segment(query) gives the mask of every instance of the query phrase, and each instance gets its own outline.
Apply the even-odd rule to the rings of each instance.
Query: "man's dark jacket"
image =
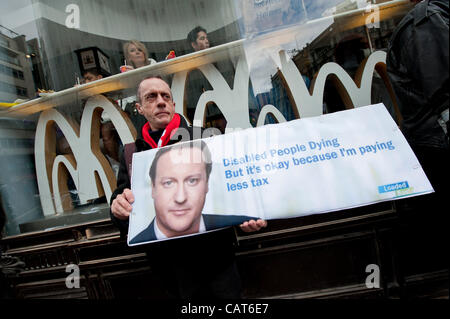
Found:
[[[416,5],[414,9],[405,16],[396,29],[391,39],[388,51],[387,60],[388,73],[398,99],[400,110],[403,117],[402,131],[410,144],[414,145],[441,148],[448,148],[444,131],[437,121],[441,112],[449,108],[449,0],[426,0]]]
[[[218,231],[172,240],[153,243],[145,246],[146,251],[152,272],[154,281],[148,289],[158,294],[158,298],[191,298],[195,297],[206,298],[240,298],[240,280],[236,268],[234,253],[234,241],[235,237],[233,228],[229,227]],[[111,202],[125,189],[130,187],[130,178],[124,154],[122,154],[117,184],[118,186],[111,198]],[[179,115],[181,119],[180,127],[188,130],[190,139],[199,139],[205,131],[201,128],[189,127],[183,116]],[[151,149],[150,145],[144,141],[140,130],[135,143],[136,152],[145,151]],[[113,223],[119,227],[122,236],[128,233],[128,221],[122,221],[116,218],[110,213]],[[186,133],[180,136],[176,133],[173,140],[169,141],[168,146],[183,141],[182,137],[187,138]],[[154,137],[153,133],[149,134]]]

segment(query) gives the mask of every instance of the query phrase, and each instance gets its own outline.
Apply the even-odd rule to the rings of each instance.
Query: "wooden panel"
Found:
[[[246,298],[414,298],[419,297],[448,298],[448,264],[443,262],[448,255],[448,250],[442,250],[442,235],[430,235],[441,227],[431,221],[424,223],[418,212],[404,211],[400,214],[387,206],[373,206],[346,211],[289,220],[270,221],[269,228],[260,233],[246,234],[237,231],[236,244],[236,256]],[[20,275],[8,278],[15,290],[16,298],[79,298],[102,299],[117,298],[122,299],[163,298],[167,297],[164,286],[149,267],[143,247],[128,247],[124,238],[120,237],[109,221],[70,226],[63,229],[17,236],[0,241],[8,254],[21,258],[27,265]],[[81,285],[79,291],[65,288],[66,266],[72,262],[80,267]],[[381,277],[380,288],[372,289],[365,288],[366,268],[368,264],[380,265]],[[420,228],[421,223],[428,227]]]

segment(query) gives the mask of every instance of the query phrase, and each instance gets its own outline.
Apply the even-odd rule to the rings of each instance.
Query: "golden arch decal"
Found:
[[[41,114],[36,132],[35,152],[36,168],[42,207],[45,215],[60,213],[71,209],[71,200],[61,195],[67,194],[67,176],[72,176],[82,204],[90,200],[105,195],[109,198],[116,186],[116,181],[111,167],[101,152],[99,145],[100,119],[103,111],[107,112],[118,132],[123,144],[134,142],[136,137],[136,131],[127,116],[115,105],[103,96],[99,95],[90,98],[87,102],[79,125],[70,121],[53,108]],[[386,73],[386,53],[379,51],[373,53],[362,63],[353,80],[342,67],[335,63],[325,63],[314,78],[310,89],[308,90],[300,72],[294,63],[282,50],[279,54],[280,60],[280,76],[292,103],[295,113],[300,118],[323,115],[323,99],[325,84],[329,77],[334,77],[346,108],[360,107],[371,104],[371,94],[373,77],[375,70],[381,76],[391,97],[399,122],[400,118],[393,91]],[[214,101],[228,122],[226,132],[252,127],[249,118],[248,89],[250,74],[245,55],[241,55],[236,67],[233,90],[212,63],[198,67],[210,83],[213,89],[205,92],[200,96],[194,116],[193,125],[203,126],[207,104]],[[188,71],[183,71],[175,74],[172,83],[172,91],[176,106],[176,112],[187,115],[184,99]],[[61,129],[72,150],[72,155],[56,155],[56,146],[55,123]],[[287,121],[280,111],[273,105],[268,104],[262,107],[256,126],[263,126],[266,117],[269,113],[280,123]]]
[[[322,66],[320,70],[314,78],[309,91],[300,72],[294,63],[284,51],[280,51],[279,56],[281,64],[279,72],[294,109],[294,113],[298,114],[299,118],[318,116],[323,114],[323,100],[325,85],[328,78],[333,77],[338,85],[337,89],[343,98],[345,108],[361,107],[371,104],[371,94],[374,71],[380,75],[388,91],[394,106],[398,122],[400,117],[392,88],[389,81],[386,70],[386,53],[382,51],[374,52],[362,62],[356,74],[354,79],[337,63],[331,62]],[[219,71],[211,64],[198,67],[214,89],[207,91],[200,96],[195,112],[193,124],[197,126],[203,126],[207,103],[214,102],[218,107],[228,122],[227,131],[239,128],[243,129],[252,127],[248,118],[249,107],[248,100],[249,71],[245,56],[242,55],[237,64],[233,89],[231,89]],[[184,93],[188,72],[184,71],[175,75],[173,82],[172,89],[178,113],[187,114],[183,102]],[[269,113],[273,115],[279,123],[287,121],[274,105],[266,105],[262,107],[256,126],[264,125],[265,118]]]
[[[105,195],[109,198],[116,186],[116,179],[110,165],[101,152],[99,143],[100,133],[100,121],[102,112],[105,111],[109,116],[124,144],[134,142],[136,135],[136,131],[127,116],[104,96],[98,95],[88,99],[83,112],[80,124],[74,123],[67,119],[55,109],[48,110],[41,114],[37,127],[35,145],[35,158],[39,192],[44,215],[52,215],[70,209],[71,203],[64,198],[62,191],[67,191],[67,173],[70,174],[75,183],[81,203],[85,204],[90,200]],[[66,139],[72,151],[72,155],[56,155],[56,140],[55,125],[58,125]]]

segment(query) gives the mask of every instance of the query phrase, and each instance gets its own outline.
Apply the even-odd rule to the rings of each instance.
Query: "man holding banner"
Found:
[[[156,279],[161,281],[161,289],[165,289],[168,297],[183,298],[208,297],[223,298],[239,298],[241,293],[240,278],[235,264],[233,242],[234,234],[228,229],[200,236],[193,236],[179,240],[156,243],[148,247],[147,254],[154,273],[157,275]],[[111,220],[119,227],[122,235],[128,232],[128,222],[134,200],[134,196],[130,189],[130,177],[131,155],[135,152],[139,152],[176,143],[187,137],[191,140],[195,138],[194,128],[188,126],[184,118],[175,112],[175,105],[169,85],[159,77],[150,77],[142,80],[138,87],[136,107],[139,113],[147,119],[148,123],[142,127],[142,131],[135,143],[126,145],[124,152],[121,157],[121,163],[118,180],[118,187],[111,197]],[[243,231],[257,231],[268,224],[262,220],[245,222],[240,226]]]

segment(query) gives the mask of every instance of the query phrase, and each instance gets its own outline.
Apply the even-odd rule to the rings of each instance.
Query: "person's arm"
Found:
[[[442,103],[446,103],[448,108],[449,58],[449,31],[447,26],[440,15],[434,13],[426,23],[416,26],[411,38],[406,41],[406,45],[401,50],[407,70],[414,83],[414,87],[422,92],[427,103],[436,110],[441,108]]]

